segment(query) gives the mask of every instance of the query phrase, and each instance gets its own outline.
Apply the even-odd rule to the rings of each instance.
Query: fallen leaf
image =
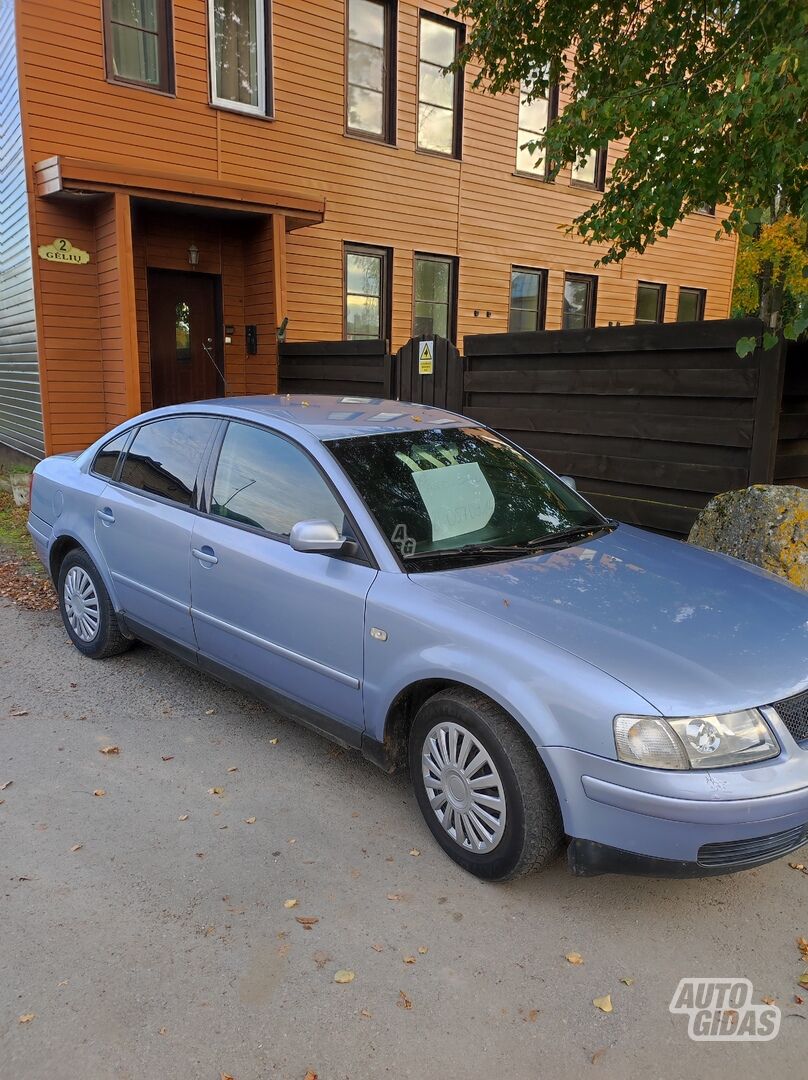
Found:
[[[291,909],[298,905],[298,899],[288,899],[284,901],[284,908]]]
[[[228,767],[227,772],[229,773],[233,773],[239,771],[238,767],[232,766],[233,767]]]
[[[57,988],[61,988],[66,986],[69,984],[69,980],[65,979],[57,983]]]
[[[620,979],[620,982],[629,987],[634,984],[635,980],[633,977],[624,977]]]
[[[202,859],[206,857],[204,852],[197,852],[195,857]]]
[[[418,857],[421,853],[419,849],[415,848],[414,848],[409,851],[409,855],[413,857]]]
[[[30,1022],[36,1018],[36,1014],[32,1013],[24,1014],[19,1017],[18,1023],[22,1024],[26,1024]]]
[[[805,999],[801,996],[799,995],[795,995],[794,998],[794,1003],[798,1005],[802,1005],[803,1004]]]
[[[215,714],[215,709],[211,708],[206,710],[205,711],[205,715],[211,715]]]
[[[10,711],[9,715],[13,717],[20,717],[28,715],[28,710],[16,707],[13,707]]]
[[[565,958],[571,965],[578,966],[583,964],[584,962],[582,955],[576,952],[572,952],[567,954],[566,954]]]
[[[318,1074],[310,1070],[308,1070],[303,1080],[318,1080]]]
[[[243,818],[244,823],[249,824],[247,825],[252,825],[256,823],[256,818],[255,816],[244,819]]]
[[[340,984],[346,984],[354,981],[355,977],[355,973],[353,971],[346,969],[339,969],[334,976],[334,982]]]
[[[372,949],[378,953],[384,950],[384,945],[379,943],[375,943],[371,945]]]
[[[412,1008],[412,1000],[405,994],[403,990],[399,990],[399,996],[396,1003],[398,1007],[408,1010]]]
[[[76,852],[82,849],[84,845],[82,843],[79,843],[74,845],[70,848],[71,853],[72,852]]]
[[[808,940],[804,937],[800,937],[796,939],[797,946],[800,952],[803,959],[808,960]]]
[[[611,1013],[613,1009],[610,995],[607,994],[593,999],[593,1005],[605,1013]]]
[[[405,956],[403,959],[404,964],[415,964],[418,959],[414,956]]]
[[[100,748],[99,752],[106,755],[118,755],[120,752],[120,748],[116,745],[111,745]]]
[[[539,1010],[533,1008],[528,1011],[525,1019],[532,1023],[536,1021],[539,1014]]]
[[[296,838],[291,838],[287,840],[287,843],[291,845],[296,843]]]
[[[366,1009],[361,1009],[359,1015],[363,1018],[369,1019],[373,1015]]]
[[[303,916],[297,916],[295,920],[306,929],[311,929],[311,927],[319,922],[319,917]]]
[[[9,780],[0,784],[0,791],[4,791],[12,785],[13,781]]]
[[[323,968],[331,959],[330,955],[323,951],[318,951],[313,954],[313,959],[318,969]]]
[[[220,1080],[236,1080],[230,1073],[220,1072]]]
[[[391,901],[400,901],[402,898],[400,894],[389,893],[391,894],[387,894],[387,899]]]
[[[608,1047],[604,1047],[592,1053],[591,1062],[593,1065],[597,1064],[603,1055],[605,1054]]]
[[[808,869],[804,864],[800,863],[788,863],[789,867],[796,870],[808,875]]]
[[[106,792],[104,789],[96,789],[93,791],[93,795],[97,797],[101,797],[105,796]]]
[[[277,738],[272,738],[269,740],[269,744],[272,745],[276,745],[279,743],[279,739],[276,737]]]
[[[720,1015],[727,1015],[730,1020],[730,1026],[734,1026],[737,1025],[739,1018],[739,1012],[734,1009],[728,1009],[723,1011]]]
[[[428,954],[428,947],[426,946],[419,946],[417,950],[419,954],[424,955]]]
[[[208,794],[217,796],[221,796],[224,792],[224,788],[220,786],[216,786],[208,789]]]
[[[761,999],[762,1002],[767,1005],[772,1006],[776,1004],[776,998],[769,996],[763,996]]]
[[[808,990],[808,971],[805,971],[800,977],[798,981],[800,986],[804,989]]]
[[[166,1027],[162,1027],[158,1029],[158,1034],[164,1037],[167,1033],[167,1029]]]
[[[173,755],[165,755],[161,757],[163,762],[167,762],[175,759]]]
[[[185,814],[180,816],[179,816],[178,820],[181,821],[185,821],[189,819],[189,814]]]

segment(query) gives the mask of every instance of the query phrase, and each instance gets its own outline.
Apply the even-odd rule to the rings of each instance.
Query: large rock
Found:
[[[688,542],[748,561],[785,578],[796,586],[808,590],[808,489],[794,486],[755,485],[749,488],[721,494],[713,498],[699,515],[689,535]]]

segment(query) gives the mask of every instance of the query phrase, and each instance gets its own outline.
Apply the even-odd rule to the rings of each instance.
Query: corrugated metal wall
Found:
[[[14,0],[0,0],[0,442],[30,455],[42,457],[44,450],[32,275],[32,263],[18,84],[14,13]]]

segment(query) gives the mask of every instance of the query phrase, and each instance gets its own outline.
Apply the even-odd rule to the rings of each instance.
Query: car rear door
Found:
[[[297,552],[288,545],[290,527],[300,520],[328,519],[341,531],[351,528],[343,506],[316,463],[299,444],[262,426],[231,421],[223,435],[211,478],[208,513],[194,518],[191,567],[192,616],[203,665],[221,665],[333,720],[333,733],[349,738],[363,730],[362,691],[365,600],[377,571],[363,558]]]
[[[195,651],[196,645],[190,613],[190,547],[198,482],[209,444],[221,421],[211,416],[174,415],[141,425],[108,485],[96,500],[94,528],[96,540],[109,569],[121,607],[131,627],[148,639],[156,633]]]

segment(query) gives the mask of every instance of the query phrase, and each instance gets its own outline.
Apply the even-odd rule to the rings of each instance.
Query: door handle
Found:
[[[212,566],[218,563],[218,559],[215,555],[212,548],[206,545],[200,549],[192,548],[192,554],[201,564],[208,566]]]
[[[105,507],[97,509],[97,515],[102,522],[106,525],[112,525],[115,521],[115,516],[110,507]]]

